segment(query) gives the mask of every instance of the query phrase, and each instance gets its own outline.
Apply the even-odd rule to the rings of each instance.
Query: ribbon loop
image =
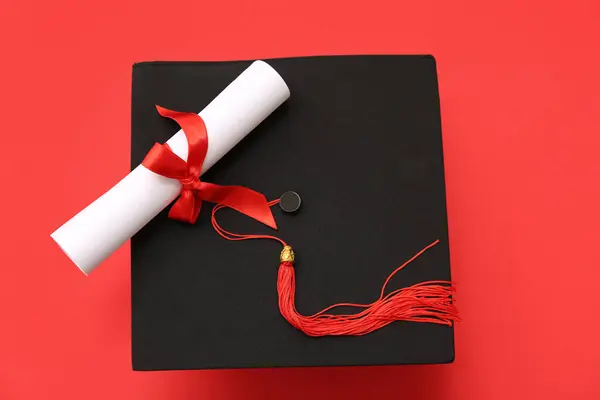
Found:
[[[276,224],[265,196],[248,188],[240,186],[223,186],[200,181],[199,176],[208,148],[208,137],[205,123],[198,114],[173,111],[156,105],[157,110],[161,116],[170,118],[177,122],[185,134],[188,144],[188,162],[185,161],[174,153],[167,144],[156,143],[142,161],[142,165],[149,170],[165,177],[178,180],[182,186],[180,195],[169,211],[169,218],[193,224],[197,220],[203,200],[227,206],[236,210],[276,230]]]

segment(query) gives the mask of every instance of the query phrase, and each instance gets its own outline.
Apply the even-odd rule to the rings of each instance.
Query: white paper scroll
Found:
[[[179,181],[163,177],[152,172],[140,165],[115,186],[55,231],[51,236],[72,261],[86,274],[90,272],[137,232],[177,197],[181,188]],[[256,61],[240,75],[226,88],[203,110],[199,114],[206,124],[209,141],[209,146],[203,166],[202,174],[210,168],[288,98],[290,94],[289,89],[281,77],[273,68],[263,61]],[[188,152],[187,141],[184,134],[180,129],[167,143],[175,153],[186,161]]]

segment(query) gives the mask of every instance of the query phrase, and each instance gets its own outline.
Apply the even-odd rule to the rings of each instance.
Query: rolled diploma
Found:
[[[87,275],[124,243],[128,240],[177,197],[181,188],[179,181],[160,176],[140,165],[111,189],[55,231],[51,236],[71,260]],[[209,146],[203,166],[202,174],[210,168],[290,96],[289,89],[281,77],[273,68],[263,61],[255,61],[214,99],[206,108],[199,113],[206,125],[209,139]],[[167,142],[175,154],[187,161],[188,145],[184,133],[180,130]]]

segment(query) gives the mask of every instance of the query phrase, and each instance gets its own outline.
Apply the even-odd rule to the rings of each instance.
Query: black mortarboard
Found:
[[[336,302],[369,303],[377,298],[383,281],[399,265],[436,239],[441,241],[394,277],[389,286],[391,290],[430,280],[450,280],[450,269],[439,98],[435,60],[430,56],[339,56],[266,60],[287,82],[292,96],[202,177],[204,181],[227,185],[245,185],[274,199],[291,190],[302,198],[300,210],[288,214],[278,207],[272,208],[280,230],[274,231],[232,210],[220,211],[219,223],[232,232],[277,234],[293,246],[296,253],[296,305],[300,313],[312,314]],[[205,203],[195,226],[167,219],[167,208],[132,238],[132,353],[134,370],[447,363],[454,359],[453,327],[428,323],[397,322],[365,336],[312,338],[295,329],[279,313],[276,285],[280,246],[270,241],[229,242],[216,233],[210,223],[211,204]],[[181,111],[199,112],[249,65],[251,61],[232,62],[151,62],[134,64],[132,96],[132,168],[138,165],[155,142],[166,142],[180,127],[156,114],[155,104]]]

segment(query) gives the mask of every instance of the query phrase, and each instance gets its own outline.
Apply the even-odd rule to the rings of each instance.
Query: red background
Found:
[[[262,399],[342,398],[473,399],[542,398],[600,399],[600,307],[598,284],[600,276],[599,236],[600,72],[600,1],[422,1],[374,0],[359,3],[347,0],[259,1],[101,1],[63,0],[2,2],[0,6],[1,74],[0,237],[0,399],[229,399],[239,397]],[[451,365],[348,368],[165,372],[147,373],[131,371],[129,260],[129,244],[86,279],[58,249],[48,235],[128,172],[131,63],[146,60],[213,60],[358,53],[431,53],[437,57],[441,92],[453,269],[463,321],[456,327],[456,362]]]

